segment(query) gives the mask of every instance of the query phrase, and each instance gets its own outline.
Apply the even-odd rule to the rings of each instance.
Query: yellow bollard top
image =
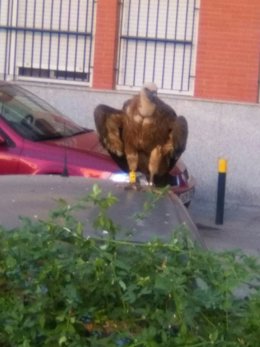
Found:
[[[220,158],[218,162],[218,172],[221,173],[226,173],[227,171],[227,160],[223,158]]]

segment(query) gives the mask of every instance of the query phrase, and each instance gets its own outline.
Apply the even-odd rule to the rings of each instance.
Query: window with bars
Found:
[[[119,36],[119,50],[117,74],[117,89],[141,87],[145,82],[151,81],[155,82],[159,88],[170,93],[189,94],[193,94],[196,45],[196,36],[198,21],[198,16],[199,0],[121,0],[121,14]]]
[[[91,75],[93,37],[93,22],[95,6],[95,0],[0,0],[0,40],[1,44],[0,59],[0,76],[4,79],[11,79],[19,77],[34,78],[46,78],[52,80],[65,80],[78,81],[89,83]]]

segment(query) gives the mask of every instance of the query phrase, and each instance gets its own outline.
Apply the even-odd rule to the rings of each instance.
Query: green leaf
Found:
[[[10,256],[8,256],[6,260],[6,264],[8,269],[11,269],[16,267],[17,263],[16,259],[14,257]]]
[[[127,290],[126,289],[126,285],[125,282],[124,282],[121,280],[119,280],[119,284],[123,291]]]
[[[59,343],[58,341],[60,347],[61,346],[64,344],[66,344],[67,340],[67,337],[65,336],[61,336],[59,339]]]
[[[188,346],[205,347],[212,346],[235,347],[254,347],[259,345],[259,314],[260,310],[259,259],[250,257],[238,252],[229,251],[217,253],[200,249],[191,241],[184,226],[175,231],[173,239],[166,243],[161,240],[151,240],[146,243],[134,243],[129,240],[118,240],[117,233],[121,229],[109,217],[108,209],[117,201],[111,193],[104,195],[98,186],[94,186],[91,192],[78,203],[69,206],[66,201],[61,201],[59,209],[46,221],[31,221],[26,218],[18,229],[11,231],[0,228],[0,323],[0,346],[28,346],[115,347],[118,338],[130,337],[129,347],[179,347]],[[80,208],[94,207],[98,210],[97,228],[108,232],[106,237],[85,238],[83,234],[85,227],[72,214]],[[161,195],[148,195],[148,200],[141,212],[148,219],[151,210]],[[246,290],[246,295],[242,296],[237,294],[240,289]]]

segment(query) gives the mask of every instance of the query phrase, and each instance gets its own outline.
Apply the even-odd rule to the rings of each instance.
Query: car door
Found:
[[[18,172],[20,159],[21,147],[16,145],[2,130],[0,127],[0,175],[9,174],[17,174]]]

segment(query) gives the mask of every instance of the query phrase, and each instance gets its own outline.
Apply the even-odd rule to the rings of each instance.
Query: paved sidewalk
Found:
[[[205,241],[207,246],[210,248],[218,250],[239,248],[247,253],[260,255],[260,206],[249,206],[227,205],[225,206],[224,215],[224,221],[222,225],[216,225],[215,222],[216,206],[207,202],[194,200],[189,208],[189,212],[194,222],[197,226],[201,235]]]

